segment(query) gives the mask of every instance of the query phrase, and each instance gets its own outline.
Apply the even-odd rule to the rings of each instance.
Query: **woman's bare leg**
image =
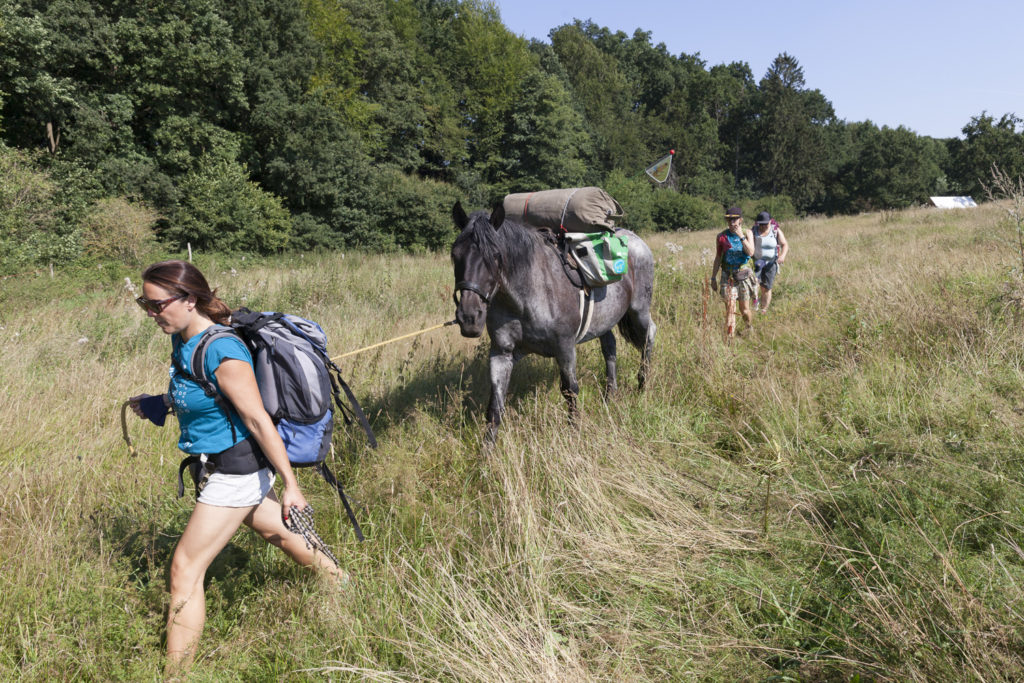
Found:
[[[207,569],[215,557],[227,544],[246,516],[251,513],[252,508],[229,508],[197,503],[175,550],[170,570],[170,603],[167,624],[167,674],[175,674],[189,667],[195,654],[195,649],[205,624],[205,596],[203,583]]]
[[[732,298],[731,293],[727,288],[727,294],[724,301],[726,318],[725,325],[724,335],[727,339],[731,338],[735,335],[736,313],[736,300]]]
[[[749,298],[744,300],[739,300],[738,304],[740,313],[746,323],[748,328],[752,327],[753,315]]]
[[[304,537],[290,531],[283,524],[281,503],[272,490],[265,499],[247,515],[243,521],[273,545],[281,549],[296,562],[302,566],[311,566],[323,572],[335,580],[340,581],[347,577],[346,573],[334,564],[330,558],[323,554],[307,547]]]

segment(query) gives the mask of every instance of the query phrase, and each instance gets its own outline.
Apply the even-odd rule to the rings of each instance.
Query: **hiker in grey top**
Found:
[[[758,276],[759,288],[759,294],[755,309],[761,313],[767,313],[771,302],[773,285],[780,266],[785,262],[789,248],[788,243],[777,221],[767,211],[763,211],[758,214],[753,232],[755,249],[754,253],[755,265],[755,270]]]
[[[226,454],[251,456],[253,466],[241,473],[211,472],[175,549],[170,570],[170,599],[166,637],[167,654],[166,675],[184,675],[191,663],[206,620],[204,581],[207,568],[243,522],[302,566],[312,566],[341,581],[345,574],[329,559],[307,547],[304,537],[286,528],[287,512],[294,506],[301,511],[309,507],[299,487],[282,440],[261,399],[248,350],[239,339],[215,339],[207,356],[208,369],[239,418],[234,426],[195,382],[181,376],[177,360],[172,364],[170,390],[166,396],[139,395],[131,399],[136,414],[153,419],[154,406],[173,405],[181,427],[180,448],[187,453],[208,455],[215,460]],[[230,309],[213,293],[201,272],[187,261],[168,261],[152,265],[143,272],[143,295],[136,300],[163,332],[172,336],[173,356],[185,352],[209,331],[229,321]],[[273,489],[275,471],[284,484],[279,500]],[[162,424],[163,414],[157,413]]]

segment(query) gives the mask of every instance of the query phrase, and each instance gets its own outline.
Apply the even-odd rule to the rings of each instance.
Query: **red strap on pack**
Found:
[[[527,196],[524,202],[524,206],[522,218],[522,223],[527,223],[527,217],[529,200],[535,192],[530,192]]]

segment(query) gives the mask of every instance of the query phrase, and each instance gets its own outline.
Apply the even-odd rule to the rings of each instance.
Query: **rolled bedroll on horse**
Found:
[[[606,192],[597,186],[506,195],[503,204],[506,216],[535,227],[560,230],[560,242],[566,254],[571,256],[584,284],[590,288],[601,287],[621,279],[628,268],[628,241],[624,234],[616,234],[613,218],[623,215],[622,207]]]
[[[537,227],[545,227],[570,232],[614,231],[614,218],[624,215],[618,202],[602,189],[597,187],[575,188],[547,190],[535,192],[508,194],[503,201],[505,213],[511,219]]]

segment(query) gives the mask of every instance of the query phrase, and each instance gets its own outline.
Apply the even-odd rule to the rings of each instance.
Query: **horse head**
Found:
[[[501,255],[496,246],[495,235],[504,222],[504,210],[500,203],[489,216],[481,210],[468,217],[458,201],[453,208],[453,219],[460,232],[453,245],[451,255],[456,283],[453,298],[456,305],[456,317],[462,336],[474,338],[482,335],[485,325],[488,306],[501,285]]]

